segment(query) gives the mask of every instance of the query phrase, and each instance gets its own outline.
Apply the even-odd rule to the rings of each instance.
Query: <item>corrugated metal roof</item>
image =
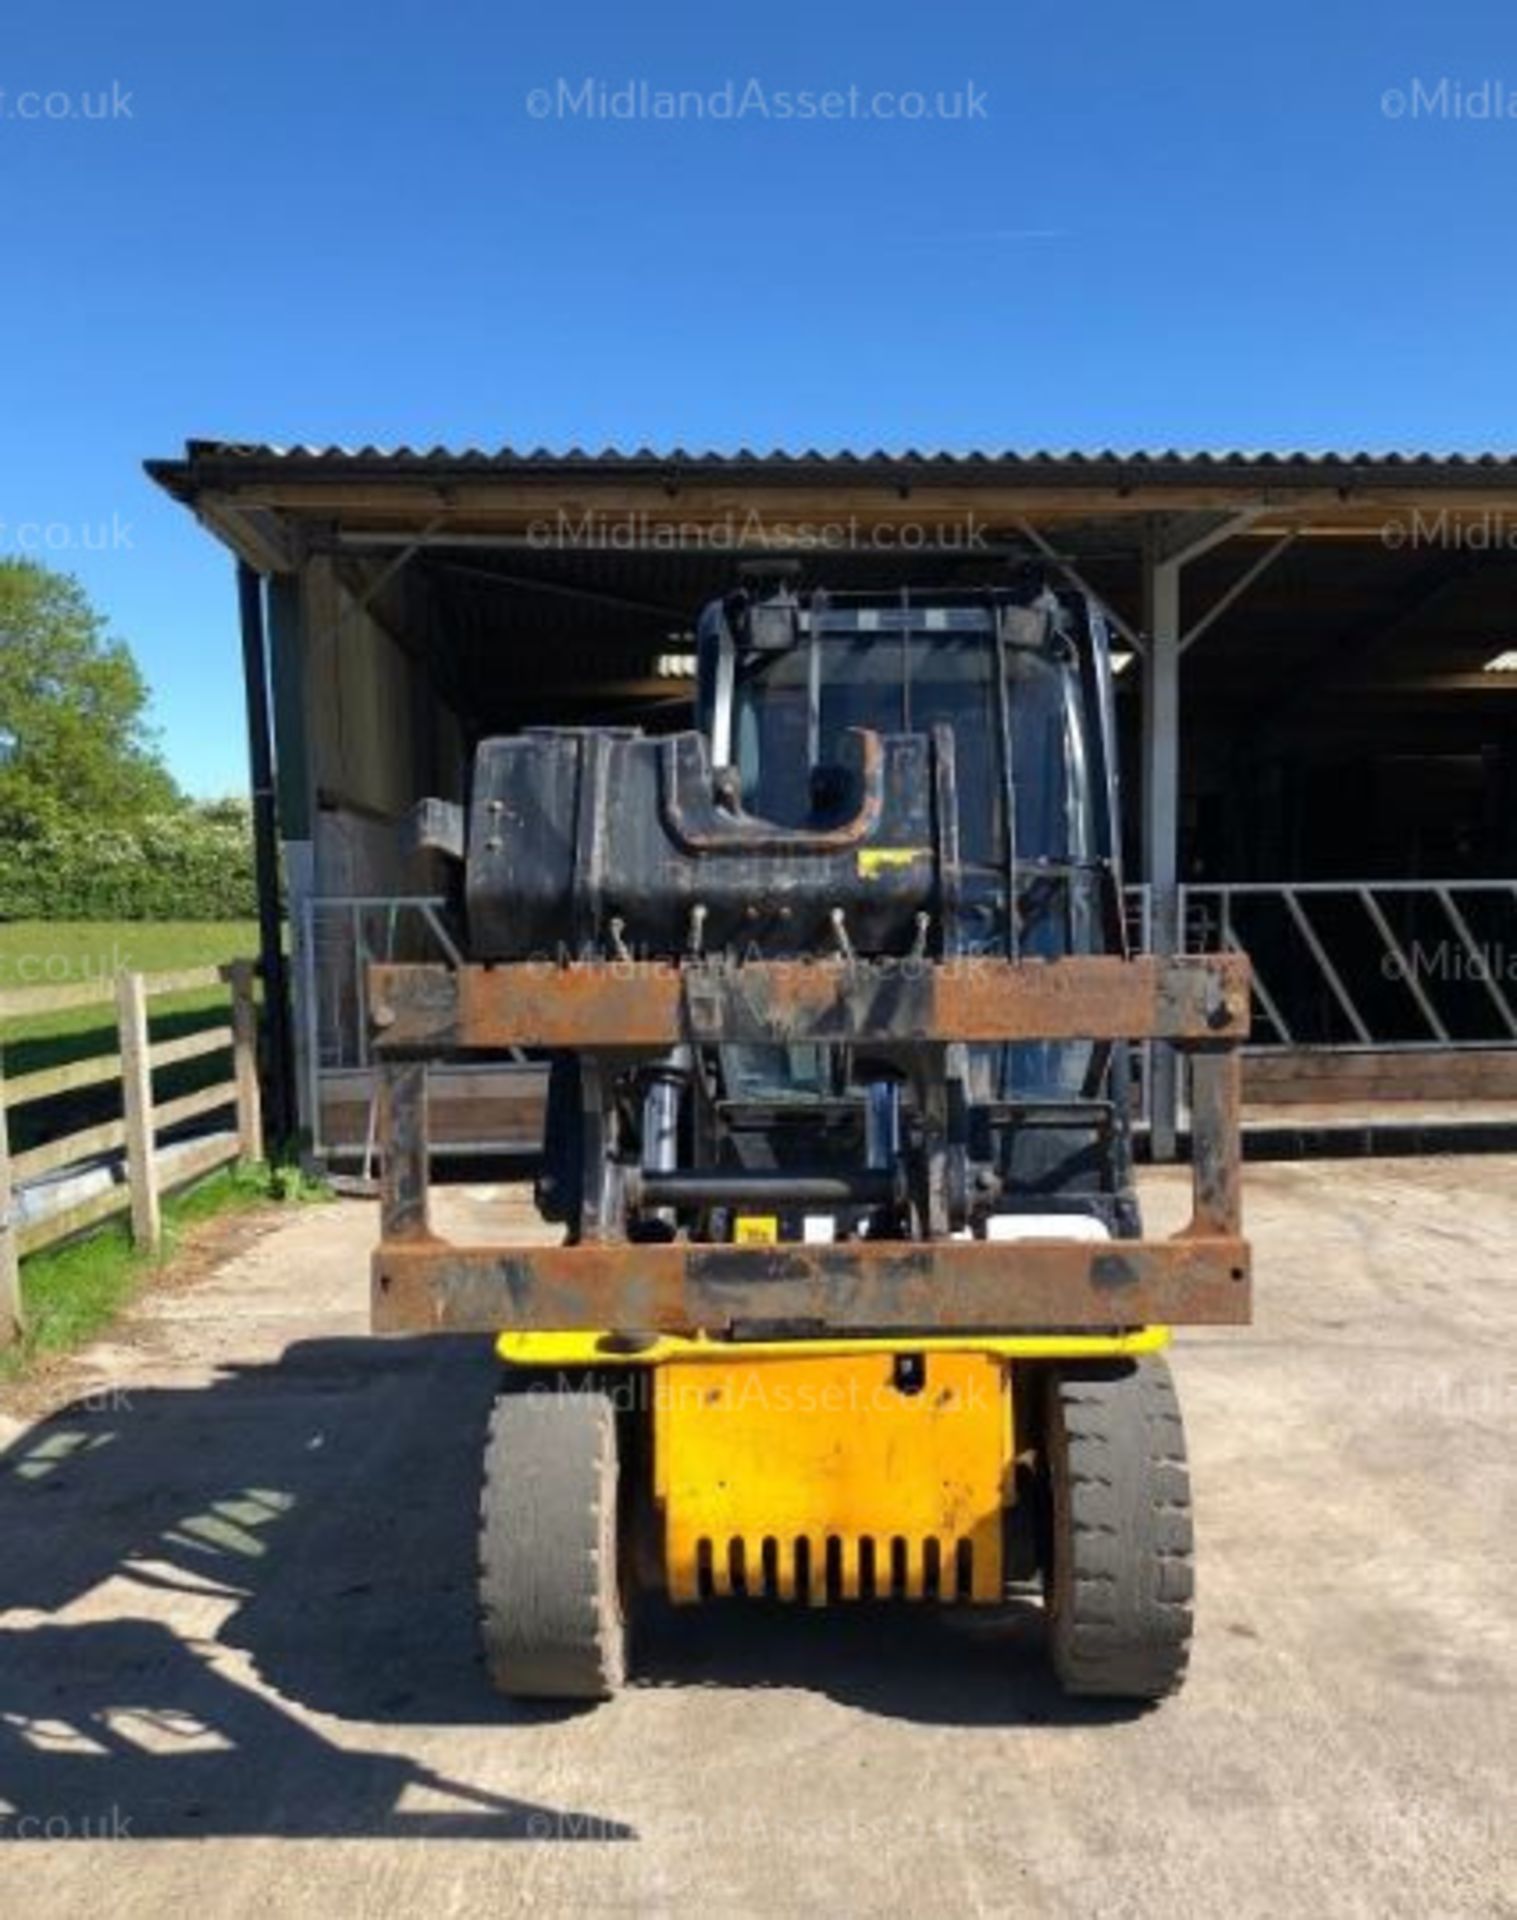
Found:
[[[173,498],[202,512],[219,537],[258,571],[288,572],[298,564],[294,522],[340,523],[345,538],[530,542],[543,505],[640,513],[652,497],[681,505],[759,499],[837,501],[884,524],[908,510],[937,527],[974,515],[999,513],[1009,526],[1035,501],[1037,517],[1077,556],[1107,547],[1119,516],[1131,545],[1140,514],[1250,510],[1257,534],[1277,533],[1299,509],[1313,514],[1312,534],[1380,535],[1389,503],[1401,508],[1464,497],[1459,510],[1489,512],[1489,503],[1517,499],[1517,454],[1492,451],[998,450],[901,449],[839,450],[500,448],[287,446],[204,439],[190,441],[182,459],[148,461],[146,470]]]
[[[523,467],[688,465],[705,467],[846,468],[925,466],[972,468],[999,467],[1250,469],[1406,468],[1517,469],[1517,454],[1491,451],[1321,450],[969,449],[793,449],[583,448],[448,447],[303,445],[281,445],[194,439],[187,444],[185,463],[352,467],[356,465],[514,468]],[[154,468],[182,464],[155,460]]]

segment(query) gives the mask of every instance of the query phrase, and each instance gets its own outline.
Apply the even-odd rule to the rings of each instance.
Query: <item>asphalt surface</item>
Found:
[[[473,1652],[472,1556],[478,1448],[493,1372],[479,1343],[368,1340],[364,1268],[374,1215],[356,1202],[302,1210],[209,1277],[161,1292],[55,1387],[56,1409],[0,1420],[0,1912],[51,1915],[487,1913],[1365,1915],[1517,1914],[1512,1805],[1517,1766],[1514,1639],[1517,1164],[1476,1158],[1249,1169],[1259,1313],[1253,1330],[1183,1337],[1174,1356],[1196,1475],[1200,1566],[1198,1643],[1187,1690],[1152,1713],[1065,1704],[1044,1673],[1036,1617],[732,1608],[656,1616],[639,1637],[638,1685],[593,1712],[526,1711],[491,1697]],[[1151,1181],[1153,1223],[1173,1221],[1180,1192],[1167,1175]]]

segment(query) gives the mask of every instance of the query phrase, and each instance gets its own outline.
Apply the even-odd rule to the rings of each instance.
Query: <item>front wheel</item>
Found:
[[[519,1696],[590,1700],[615,1693],[626,1675],[626,1625],[621,1591],[618,1515],[619,1476],[616,1416],[609,1397],[596,1391],[503,1392],[494,1405],[485,1452],[480,1541],[480,1594],[484,1647],[491,1675],[498,1689]]]
[[[1065,1692],[1083,1696],[1157,1700],[1177,1690],[1185,1675],[1192,1629],[1193,1533],[1183,1424],[1168,1366],[1161,1357],[1148,1357],[1131,1364],[1057,1368],[1048,1376],[1043,1457],[1049,1517],[1045,1577],[1047,1634],[1052,1661]]]

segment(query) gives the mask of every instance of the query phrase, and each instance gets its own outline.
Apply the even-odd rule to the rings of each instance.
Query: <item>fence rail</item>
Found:
[[[133,1240],[140,1248],[155,1249],[161,1241],[161,1194],[234,1160],[254,1161],[263,1158],[254,964],[243,959],[223,968],[207,967],[150,975],[124,971],[112,980],[0,992],[0,1021],[98,1006],[114,1008],[117,1047],[107,1053],[7,1078],[0,1052],[0,1347],[15,1340],[24,1329],[19,1262],[26,1255],[129,1209]],[[122,1094],[122,1115],[46,1138],[21,1152],[11,1152],[8,1113],[35,1103],[119,1081]],[[125,1179],[33,1220],[21,1221],[16,1203],[22,1189],[43,1178],[79,1172],[123,1150]],[[177,1038],[153,1041],[148,1023],[152,1000],[219,987],[230,993],[227,1022]],[[174,1098],[155,1093],[154,1072],[188,1061],[230,1051],[231,1077]],[[188,1121],[225,1108],[236,1111],[236,1132],[181,1146],[167,1165],[159,1136]]]

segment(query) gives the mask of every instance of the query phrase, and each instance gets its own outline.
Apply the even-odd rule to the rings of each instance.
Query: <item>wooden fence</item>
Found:
[[[257,1060],[257,1014],[252,961],[237,961],[224,968],[209,967],[152,975],[124,971],[111,980],[0,993],[0,1021],[99,1005],[114,1007],[118,1050],[8,1079],[0,1052],[0,1347],[15,1340],[24,1329],[19,1268],[22,1256],[129,1209],[133,1241],[141,1249],[156,1249],[161,1239],[160,1195],[235,1160],[256,1161],[264,1157]],[[8,1110],[116,1081],[121,1085],[121,1116],[12,1153],[9,1146]],[[42,1218],[20,1223],[15,1206],[16,1192],[29,1182],[123,1150],[126,1180]],[[218,987],[229,989],[228,1021],[170,1039],[152,1041],[148,1027],[151,1000]],[[159,1099],[154,1092],[154,1071],[229,1050],[233,1057],[231,1078],[177,1097]],[[166,1166],[158,1138],[164,1131],[223,1108],[236,1110],[236,1136],[229,1140],[224,1133],[180,1149]]]

